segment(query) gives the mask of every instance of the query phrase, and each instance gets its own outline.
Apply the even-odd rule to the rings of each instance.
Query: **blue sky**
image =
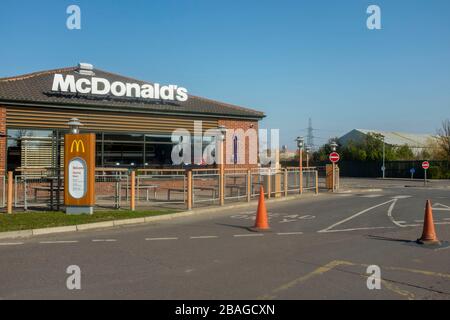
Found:
[[[191,93],[264,111],[267,115],[261,127],[281,129],[281,143],[294,147],[293,139],[298,135],[305,135],[309,117],[313,118],[317,145],[332,136],[340,135],[354,128],[363,128],[424,133],[434,133],[442,120],[450,116],[450,0],[397,0],[393,1],[335,0],[284,1],[266,0],[217,1],[213,0],[81,1],[34,1],[2,0],[0,4],[0,78],[41,70],[75,65],[80,61],[89,62],[102,69],[145,80],[186,86]],[[382,15],[382,30],[367,30],[366,25],[366,9],[371,4],[380,5]],[[80,5],[82,15],[82,30],[66,29],[66,7],[72,4]]]

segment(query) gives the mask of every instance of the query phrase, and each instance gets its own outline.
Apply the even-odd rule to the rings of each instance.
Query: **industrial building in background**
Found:
[[[339,138],[338,141],[341,146],[346,146],[351,142],[355,143],[359,143],[364,142],[368,134],[378,135],[382,138],[384,137],[385,144],[394,147],[408,146],[415,155],[419,155],[429,148],[431,143],[436,141],[436,136],[431,134],[417,134],[413,133],[393,132],[389,132],[373,130],[361,129],[354,129]]]

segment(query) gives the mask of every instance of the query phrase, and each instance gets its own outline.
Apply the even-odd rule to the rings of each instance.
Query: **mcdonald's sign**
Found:
[[[96,152],[95,147],[95,134],[65,134],[64,151],[64,200],[66,208],[66,213],[92,213],[95,202],[95,156]]]
[[[80,152],[85,153],[85,147],[83,141],[78,139],[72,141],[70,149],[70,153],[76,152]]]

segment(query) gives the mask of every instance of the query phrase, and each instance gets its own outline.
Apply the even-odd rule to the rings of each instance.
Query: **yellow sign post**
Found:
[[[95,203],[95,134],[91,133],[87,134],[65,134],[64,173],[64,200],[67,214],[92,214]]]

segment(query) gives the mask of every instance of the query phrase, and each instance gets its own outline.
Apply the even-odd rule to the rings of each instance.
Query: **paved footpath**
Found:
[[[450,194],[448,190],[416,187],[402,188],[397,186],[378,192],[333,194],[290,201],[271,203],[268,208],[272,231],[268,233],[252,233],[246,228],[254,224],[255,208],[219,210],[214,213],[158,222],[154,224],[95,231],[52,235],[20,240],[0,240],[0,299],[77,299],[81,298],[180,299],[450,299],[450,247],[445,245],[439,248],[426,248],[415,245],[413,241],[420,236],[426,198],[431,199],[438,237],[445,241],[450,241]],[[72,264],[81,268],[81,290],[68,290],[66,286],[67,275],[66,270]],[[381,290],[371,290],[367,288],[368,265],[378,265],[381,271]]]

